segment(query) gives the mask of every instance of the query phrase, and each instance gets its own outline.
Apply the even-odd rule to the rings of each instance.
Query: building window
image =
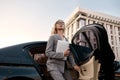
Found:
[[[120,36],[120,32],[118,32],[119,37]]]
[[[114,26],[110,25],[110,33],[113,34],[113,27]]]
[[[96,40],[96,38],[93,38],[94,43]]]
[[[87,36],[88,34],[88,38],[90,38],[90,31],[86,32],[88,33]]]
[[[120,27],[118,27],[118,31],[120,31]]]
[[[87,46],[85,36],[84,38],[83,34],[80,33],[79,36],[79,45],[86,46]]]
[[[110,33],[113,34],[112,30],[111,29]]]
[[[120,27],[118,27],[118,34],[120,37]]]
[[[76,23],[77,27],[76,27],[78,31],[79,27],[79,21],[76,21]]]
[[[115,42],[111,41],[111,44],[114,45],[114,43]]]
[[[119,38],[119,43],[120,41],[120,36]]]
[[[73,25],[72,23],[71,30],[71,39],[73,36]]]
[[[115,35],[115,41],[114,41],[117,46],[117,40]]]
[[[114,51],[114,47],[112,47],[113,52]]]
[[[82,18],[80,18],[79,21],[79,28],[83,27],[83,25],[84,27],[86,23],[86,19]]]
[[[69,26],[67,29],[67,38],[69,41]]]
[[[110,32],[108,33],[113,34],[113,29],[112,25],[108,24],[106,24],[106,27],[111,30],[109,30]]]
[[[95,43],[94,45],[94,49],[96,49],[97,48],[97,44]]]
[[[116,31],[117,26],[114,26],[114,32],[116,36],[116,33],[117,29]]]
[[[116,53],[115,51],[116,57],[119,57],[118,52],[118,47],[116,47]]]
[[[113,40],[113,36],[111,36],[111,40]]]

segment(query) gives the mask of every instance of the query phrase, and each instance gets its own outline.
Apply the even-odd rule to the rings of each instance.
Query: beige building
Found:
[[[70,42],[73,36],[82,26],[94,23],[98,23],[103,25],[107,31],[109,40],[109,42],[115,54],[116,58],[116,60],[119,60],[120,62],[120,17],[117,17],[113,16],[98,12],[95,12],[90,10],[84,9],[80,9],[82,8],[77,7],[72,13],[65,21],[66,25],[65,36],[68,38],[69,42]]]

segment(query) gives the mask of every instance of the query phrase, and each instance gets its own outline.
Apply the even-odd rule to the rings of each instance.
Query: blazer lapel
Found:
[[[58,40],[62,40],[61,36],[57,34],[56,35],[56,36]]]

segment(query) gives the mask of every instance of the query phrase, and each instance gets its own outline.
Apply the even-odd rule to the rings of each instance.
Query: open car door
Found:
[[[114,73],[113,64],[115,57],[113,52],[109,44],[108,39],[107,33],[105,29],[102,25],[98,24],[90,24],[85,26],[84,26],[78,31],[76,33],[73,37],[71,43],[70,48],[72,52],[75,59],[75,61],[81,68],[80,76],[79,79],[88,80],[86,79],[94,80],[98,80],[99,77],[99,80],[114,80]]]

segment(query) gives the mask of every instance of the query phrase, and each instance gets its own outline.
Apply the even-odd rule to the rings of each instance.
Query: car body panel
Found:
[[[34,67],[30,67],[26,66],[27,67],[23,66],[0,66],[0,73],[3,73],[1,74],[0,75],[0,80],[8,78],[20,76],[19,77],[21,76],[22,78],[23,76],[26,77],[33,79],[37,78],[37,79],[41,80],[41,78],[38,73],[35,69]]]

